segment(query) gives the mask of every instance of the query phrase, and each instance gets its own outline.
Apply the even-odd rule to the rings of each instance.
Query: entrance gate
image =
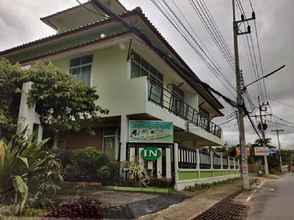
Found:
[[[174,155],[173,144],[155,144],[131,143],[127,143],[127,153],[126,157],[128,162],[136,162],[144,168],[145,172],[149,177],[154,178],[163,178],[171,180],[174,175]]]

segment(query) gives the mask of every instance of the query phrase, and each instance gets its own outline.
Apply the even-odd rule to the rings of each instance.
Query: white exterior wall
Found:
[[[69,67],[70,59],[79,56],[93,54],[93,60],[91,78],[91,86],[95,87],[97,93],[100,97],[98,101],[99,105],[109,110],[109,114],[104,117],[118,116],[125,115],[125,116],[137,114],[142,114],[146,113],[154,117],[165,121],[169,121],[173,122],[175,126],[186,130],[186,121],[165,109],[153,103],[148,101],[148,84],[147,77],[134,78],[130,79],[130,62],[127,61],[128,51],[128,47],[127,43],[123,44],[121,44],[98,50],[92,53],[82,54],[72,57],[52,62],[62,70],[62,71],[69,72]],[[201,128],[197,127],[190,123],[189,126],[191,133],[209,141],[211,145],[223,145],[223,139],[213,135]],[[189,92],[185,97],[186,102],[197,109],[198,105],[198,96],[196,92],[195,93]],[[164,74],[164,83],[166,87],[172,83],[172,73],[168,71],[160,71]],[[156,65],[154,61],[154,65],[157,69],[161,63]],[[186,86],[185,87],[190,90],[192,90]],[[165,68],[161,67],[162,70]]]
[[[107,117],[145,113],[145,104],[148,92],[147,89],[147,81],[145,77],[133,79],[130,79],[130,67],[127,58],[128,49],[126,45],[122,45],[120,46],[115,46],[96,51],[88,54],[93,54],[93,60],[91,76],[91,86],[96,88],[99,97],[98,101],[99,105],[109,110],[109,114],[104,117]],[[69,72],[69,68],[70,58],[56,61],[52,62],[64,72]]]

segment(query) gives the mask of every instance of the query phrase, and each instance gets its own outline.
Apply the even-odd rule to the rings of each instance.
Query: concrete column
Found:
[[[196,169],[198,170],[198,178],[202,177],[199,175],[201,175],[200,172],[200,153],[198,148],[196,151],[197,165]]]
[[[174,156],[175,170],[175,182],[179,181],[178,180],[178,144],[176,143],[174,143]]]
[[[213,168],[213,161],[214,163],[213,158],[213,151],[211,149],[210,154],[211,168],[212,170]]]
[[[167,179],[171,179],[172,178],[171,171],[171,152],[170,148],[166,148],[166,177]]]
[[[197,165],[197,170],[200,170],[200,153],[198,148],[196,151]]]
[[[121,117],[121,121],[120,138],[121,145],[120,152],[120,161],[126,161],[126,154],[128,138],[128,119],[126,115],[122,115]]]
[[[156,162],[157,162],[157,177],[160,178],[162,177],[162,149],[160,149],[160,156]]]

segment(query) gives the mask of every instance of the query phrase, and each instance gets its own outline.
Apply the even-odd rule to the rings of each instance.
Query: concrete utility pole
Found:
[[[239,29],[239,24],[249,20],[251,20],[255,18],[248,19],[244,19],[244,16],[242,16],[242,20],[238,21],[236,19],[236,4],[235,0],[232,0],[233,12],[233,20],[234,42],[235,63],[236,79],[237,97],[238,113],[239,135],[240,146],[241,162],[241,175],[243,183],[243,189],[245,190],[249,190],[250,188],[249,178],[248,171],[248,167],[247,154],[245,146],[246,142],[245,141],[245,133],[244,118],[245,114],[243,94],[244,88],[244,84],[242,74],[240,68],[239,58],[238,39],[238,35],[248,34],[251,32],[249,26],[247,32],[240,32]]]
[[[280,165],[280,169],[282,173],[282,164],[283,166],[282,161],[281,150],[280,137],[279,139],[280,132],[284,132],[284,130],[282,129],[275,129],[277,130],[272,130],[272,132],[275,132],[277,136],[279,151],[279,155]]]
[[[267,110],[263,110],[263,106],[265,106],[260,102],[260,98],[258,95],[259,109],[259,114],[261,126],[260,125],[261,130],[260,128],[262,135],[262,144],[264,148],[267,148],[265,141],[266,140],[265,135],[265,130],[264,126],[263,117],[267,115],[263,115],[262,112]],[[268,160],[267,155],[264,155],[264,164],[265,174],[268,175],[269,173]]]

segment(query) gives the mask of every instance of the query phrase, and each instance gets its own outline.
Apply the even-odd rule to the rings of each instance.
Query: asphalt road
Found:
[[[280,179],[267,182],[259,191],[255,194],[250,202],[250,208],[248,214],[248,220],[294,220],[294,175],[290,174],[287,174]]]

